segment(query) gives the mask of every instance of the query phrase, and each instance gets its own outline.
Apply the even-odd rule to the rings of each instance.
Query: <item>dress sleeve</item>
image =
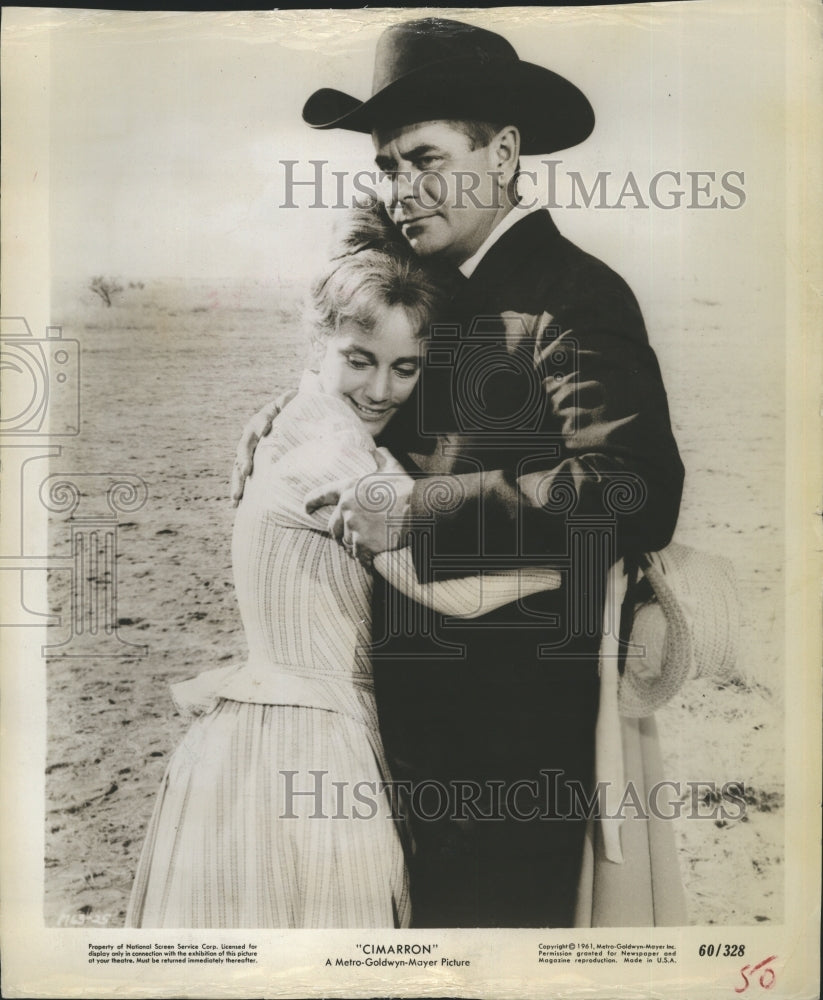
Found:
[[[374,440],[350,415],[340,411],[338,403],[313,394],[300,394],[277,416],[271,434],[260,442],[255,457],[255,466],[242,503],[256,506],[288,527],[326,531],[330,508],[321,508],[310,515],[306,510],[306,498],[317,490],[328,489],[340,482],[359,478],[377,470]]]
[[[560,588],[561,584],[561,573],[549,569],[530,567],[495,572],[487,571],[474,575],[425,583],[419,583],[410,548],[382,552],[375,557],[374,568],[396,589],[421,604],[441,613],[464,618],[476,618],[536,593]]]

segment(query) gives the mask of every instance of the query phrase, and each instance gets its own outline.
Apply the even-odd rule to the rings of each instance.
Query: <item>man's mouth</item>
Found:
[[[427,215],[422,215],[414,217],[404,217],[399,220],[399,226],[403,229],[412,227],[420,223],[436,217],[437,213],[432,213]]]

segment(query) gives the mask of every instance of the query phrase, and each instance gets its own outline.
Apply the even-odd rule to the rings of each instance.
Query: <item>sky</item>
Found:
[[[313,177],[312,159],[329,161],[323,175],[374,168],[370,138],[341,131],[312,131],[301,122],[301,106],[314,88],[333,85],[361,98],[369,95],[375,39],[389,22],[410,16],[405,10],[169,14],[51,10],[27,29],[47,39],[48,170],[50,263],[53,277],[79,279],[103,273],[134,281],[162,277],[304,281],[334,213],[311,207],[311,190],[302,187],[293,198],[300,208],[286,209],[286,160],[296,160],[295,177]],[[556,220],[562,232],[616,267],[650,299],[669,292],[673,281],[724,281],[731,251],[755,242],[764,229],[781,227],[783,185],[782,48],[773,44],[779,2],[750,5],[744,18],[725,2],[638,4],[621,8],[467,10],[455,15],[504,33],[525,60],[547,65],[573,80],[588,96],[598,117],[594,134],[579,147],[559,153]],[[679,172],[686,195],[679,209],[639,208],[630,193],[619,208],[569,208],[572,170],[591,188],[599,171],[609,171],[607,201],[615,203],[630,171],[647,203],[650,178],[662,170]],[[729,179],[746,193],[739,209],[690,210],[690,171],[715,171],[706,199],[725,194],[719,180],[726,171],[744,172]],[[537,197],[547,196],[546,166],[527,158],[523,168],[538,171]],[[13,26],[4,31],[8,46],[27,34]],[[664,194],[678,185],[667,174],[659,188]]]

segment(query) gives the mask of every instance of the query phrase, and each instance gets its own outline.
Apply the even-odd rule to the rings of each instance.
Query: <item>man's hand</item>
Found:
[[[253,470],[253,456],[259,440],[270,432],[274,419],[289,399],[291,395],[283,396],[264,407],[253,416],[245,427],[237,447],[231,478],[230,493],[233,504],[236,507],[242,498],[246,480]]]
[[[335,506],[329,518],[328,532],[354,557],[366,566],[371,566],[374,556],[383,551],[402,547],[404,534],[403,523],[409,508],[409,499],[415,482],[385,449],[377,449],[378,471],[358,479],[333,484],[322,490],[316,490],[306,497],[306,508],[309,514],[325,506]]]

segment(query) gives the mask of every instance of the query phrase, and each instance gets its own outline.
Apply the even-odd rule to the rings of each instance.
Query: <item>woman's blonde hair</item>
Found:
[[[416,257],[388,217],[382,203],[373,200],[348,210],[336,228],[329,263],[312,284],[305,317],[312,337],[322,339],[336,335],[342,323],[352,321],[369,333],[373,331],[382,307],[402,306],[421,337],[427,334],[431,322],[444,302],[445,291],[441,280]]]

